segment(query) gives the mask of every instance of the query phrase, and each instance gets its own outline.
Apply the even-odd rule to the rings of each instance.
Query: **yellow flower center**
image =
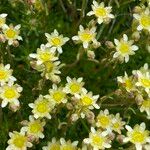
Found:
[[[96,145],[102,147],[102,146],[104,142],[104,138],[101,137],[97,135],[95,135],[92,137],[92,141],[93,145]]]
[[[18,148],[23,148],[24,147],[27,140],[26,137],[19,135],[13,140],[13,144]]]
[[[87,106],[92,105],[93,101],[92,99],[87,96],[86,96],[82,98],[81,101],[84,106]]]
[[[48,52],[41,52],[39,55],[40,59],[44,62],[50,61],[54,56],[52,53]]]
[[[113,128],[116,129],[120,128],[120,123],[119,122],[115,122],[113,125]]]
[[[65,96],[65,94],[64,93],[60,91],[57,91],[53,93],[53,98],[56,102],[60,103],[58,102],[62,102],[61,101]]]
[[[55,46],[61,46],[61,42],[62,43],[60,38],[59,37],[55,37],[51,39],[52,44]]]
[[[6,78],[7,76],[7,75],[6,71],[0,70],[0,80],[2,80]]]
[[[123,54],[125,54],[129,52],[130,48],[129,44],[125,43],[121,43],[119,49],[119,51]]]
[[[141,82],[144,87],[150,87],[150,79],[148,79],[144,78],[146,79],[141,79]]]
[[[110,123],[110,118],[108,116],[102,115],[104,116],[99,116],[98,119],[98,121],[103,128],[107,127]]]
[[[42,129],[42,127],[40,123],[38,122],[35,122],[31,123],[29,127],[30,127],[30,132],[33,133],[37,133],[41,131]]]
[[[150,27],[150,16],[143,16],[143,18],[142,16],[140,21],[142,26],[146,28],[149,27]]]
[[[60,150],[60,145],[55,143],[56,144],[52,144],[49,149],[50,150]]]
[[[61,150],[75,150],[75,149],[70,143],[69,145],[65,145],[61,147]]]
[[[8,29],[5,34],[6,34],[7,37],[12,39],[15,38],[16,34],[16,31],[12,29]]]
[[[47,71],[49,73],[53,71],[54,65],[52,62],[46,62],[44,63]]]
[[[81,88],[81,85],[78,83],[73,83],[70,85],[70,89],[72,93],[75,93],[80,92]]]
[[[131,138],[131,142],[136,143],[143,143],[145,139],[145,136],[142,132],[138,131],[134,131],[132,134]]]
[[[0,27],[5,24],[5,18],[0,18]]]
[[[92,33],[89,32],[89,31],[85,31],[81,33],[80,32],[79,36],[82,42],[83,40],[83,42],[86,41],[84,42],[88,42],[92,41],[93,37]]]
[[[125,81],[125,85],[127,89],[132,89],[133,85],[130,79],[126,79]]]
[[[49,111],[48,104],[48,102],[47,101],[43,101],[37,104],[37,108],[36,108],[38,112],[43,113],[45,113]]]
[[[9,88],[5,90],[4,95],[7,99],[11,99],[16,97],[17,94],[15,89],[13,89]]]
[[[107,16],[107,12],[105,8],[101,7],[97,8],[95,11],[95,15],[98,17],[106,17]]]
[[[144,100],[142,104],[142,106],[146,107],[144,108],[149,108],[150,110],[150,100]]]

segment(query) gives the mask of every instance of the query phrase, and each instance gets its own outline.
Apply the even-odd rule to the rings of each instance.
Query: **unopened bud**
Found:
[[[86,115],[87,119],[89,123],[93,124],[95,120],[94,121],[95,116],[93,112],[91,111],[89,111]]]
[[[79,118],[77,114],[72,114],[71,117],[71,121],[74,122],[78,120]]]
[[[138,94],[135,98],[135,100],[137,104],[137,105],[141,105],[143,101],[143,99],[142,95]]]
[[[134,7],[133,12],[136,13],[140,13],[142,10],[143,9],[139,6],[135,6],[137,7]]]
[[[94,59],[95,58],[95,54],[94,51],[89,50],[87,51],[87,55],[90,59]]]
[[[14,47],[18,47],[19,45],[19,43],[16,39],[14,42],[13,40],[13,45]]]
[[[67,103],[66,106],[68,110],[72,110],[73,109],[73,105],[71,103]]]
[[[134,41],[138,41],[140,38],[140,33],[137,31],[133,33],[132,36],[132,37]]]
[[[9,107],[9,109],[13,111],[14,112],[15,112],[20,109],[20,105],[10,104]]]
[[[115,47],[114,46],[113,42],[109,41],[106,41],[105,44],[107,47],[107,48],[111,49]]]
[[[124,143],[123,140],[125,137],[124,135],[118,135],[117,138],[116,138],[119,143],[122,144]]]
[[[5,43],[6,39],[4,35],[2,34],[0,34],[0,42]]]

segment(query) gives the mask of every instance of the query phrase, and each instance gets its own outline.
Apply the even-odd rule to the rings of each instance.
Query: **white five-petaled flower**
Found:
[[[15,40],[22,40],[22,38],[23,37],[19,36],[21,25],[20,24],[14,27],[11,25],[10,26],[4,25],[2,29],[5,37],[8,41],[8,44],[11,45],[12,45]]]
[[[12,82],[16,81],[16,78],[12,76],[12,72],[13,72],[10,68],[10,64],[5,65],[5,66],[2,64],[0,64],[0,85],[3,85],[7,82]]]
[[[52,141],[47,143],[49,144],[48,145],[43,147],[42,150],[60,150],[61,146],[59,141],[56,140],[56,138],[52,138]]]
[[[121,130],[125,128],[123,127],[125,124],[125,122],[121,120],[123,119],[121,118],[119,113],[117,113],[114,117],[113,115],[112,124],[112,129],[116,132],[120,134],[121,134]]]
[[[139,86],[144,88],[150,98],[150,72],[148,71],[144,73],[140,72],[142,71],[137,71],[138,79],[138,83],[137,81],[136,86]]]
[[[29,139],[33,139],[31,141],[35,139],[35,140],[39,138],[43,138],[42,139],[44,138],[44,133],[43,135],[44,128],[43,128],[45,124],[45,121],[41,121],[40,119],[35,120],[33,116],[29,116],[29,121],[26,126],[25,126],[21,128],[21,131],[26,132]]]
[[[0,28],[1,28],[5,25],[6,21],[7,14],[3,13],[4,14],[0,14]]]
[[[111,15],[112,7],[108,6],[110,7],[105,7],[104,2],[101,2],[100,4],[94,0],[93,3],[92,7],[92,11],[91,11],[87,14],[88,16],[95,15],[96,16],[98,20],[97,20],[99,24],[104,23],[102,22],[107,22],[111,19],[115,17],[114,16],[112,13]]]
[[[105,129],[110,132],[112,129],[112,115],[110,115],[108,110],[106,109],[103,111],[101,110],[97,117],[96,124],[97,127],[101,127],[101,128]]]
[[[89,28],[84,29],[82,25],[79,26],[80,31],[78,31],[78,35],[77,36],[73,36],[72,39],[75,41],[79,41],[83,43],[83,47],[87,49],[89,46],[89,44],[94,43],[92,44],[98,45],[99,42],[96,40],[96,27],[93,27],[89,29]]]
[[[66,93],[65,92],[63,87],[59,87],[59,89],[56,84],[53,84],[52,87],[52,89],[49,89],[50,96],[53,101],[57,104],[62,103],[66,103],[67,101]]]
[[[36,99],[34,103],[30,103],[29,106],[31,109],[32,107],[32,112],[34,116],[36,119],[45,117],[49,119],[51,119],[51,117],[50,113],[54,107],[55,106],[54,102],[50,99],[48,95],[44,96],[40,95],[38,99],[37,100]]]
[[[78,141],[71,142],[70,140],[66,141],[64,138],[60,138],[61,148],[61,150],[77,150],[77,147]]]
[[[91,109],[95,109],[93,108],[99,109],[100,108],[98,104],[96,104],[96,102],[99,97],[99,95],[95,95],[93,96],[92,92],[89,92],[85,89],[83,89],[81,94],[79,95],[75,95],[75,96],[78,100],[79,105],[81,105],[83,107]]]
[[[84,143],[89,144],[93,147],[93,150],[98,150],[102,149],[109,148],[111,147],[110,143],[111,141],[107,138],[107,134],[109,134],[105,131],[103,131],[103,132],[99,130],[96,131],[92,126],[91,128],[91,132],[89,134],[89,138],[84,139]]]
[[[144,100],[141,105],[140,107],[140,111],[143,112],[145,111],[147,114],[147,118],[150,119],[150,99],[146,99],[148,100]]]
[[[136,148],[136,150],[142,150],[142,145],[146,144],[147,142],[150,143],[150,140],[149,131],[144,129],[146,128],[145,123],[141,123],[140,125],[135,125],[133,129],[128,125],[125,126],[128,131],[127,133],[127,137],[125,137],[123,141],[126,142],[130,141],[131,143],[135,144]]]
[[[145,11],[140,14],[133,14],[133,15],[136,20],[138,20],[139,24],[137,28],[138,31],[140,31],[144,29],[149,31],[150,33],[150,8],[146,8]]]
[[[20,96],[20,91],[21,93],[23,89],[20,85],[11,83],[10,81],[9,83],[4,85],[0,87],[0,97],[2,100],[1,107],[5,107],[8,103],[12,104],[16,106],[19,106],[20,104],[18,99]]]
[[[128,42],[128,38],[126,34],[124,34],[122,39],[120,41],[116,39],[114,39],[114,42],[116,46],[116,51],[113,56],[113,58],[117,58],[121,61],[123,62],[125,58],[125,60],[126,64],[129,60],[129,55],[133,55],[136,53],[133,51],[137,51],[138,50],[138,46],[134,45],[133,44],[134,41],[133,40],[129,40]]]
[[[27,150],[27,147],[32,147],[32,143],[30,143],[25,135],[25,132],[20,132],[20,133],[15,131],[14,132],[10,132],[9,134],[10,138],[8,141],[9,146],[5,149],[8,150]]]
[[[45,62],[54,61],[58,60],[58,57],[56,57],[56,49],[55,48],[51,48],[46,46],[43,44],[41,44],[40,48],[37,49],[37,53],[30,54],[29,56],[32,58],[37,59],[37,64],[39,65],[45,63]]]
[[[125,71],[125,76],[123,77],[121,76],[117,77],[117,81],[123,85],[128,92],[132,91],[133,89],[134,91],[134,86],[133,81],[131,77],[128,77],[127,73]]]
[[[68,83],[66,83],[65,90],[66,93],[69,93],[73,95],[76,95],[81,93],[83,89],[84,82],[82,82],[83,80],[83,78],[81,77],[77,79],[75,78],[71,79],[71,78],[67,76],[66,80],[67,80]]]
[[[59,53],[62,53],[62,46],[70,39],[67,37],[63,37],[63,35],[59,35],[58,31],[55,29],[54,32],[50,33],[52,34],[45,33],[45,35],[47,39],[48,43],[47,42],[46,46],[53,47],[57,49]]]

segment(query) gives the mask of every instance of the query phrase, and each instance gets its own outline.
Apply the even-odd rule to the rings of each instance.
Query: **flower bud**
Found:
[[[132,37],[134,41],[138,41],[140,38],[140,33],[137,31],[133,33],[132,36]]]
[[[107,47],[107,48],[111,49],[115,47],[114,46],[113,42],[109,41],[106,41],[105,44]]]
[[[95,58],[95,54],[94,51],[89,50],[87,51],[87,55],[90,59],[94,59]]]

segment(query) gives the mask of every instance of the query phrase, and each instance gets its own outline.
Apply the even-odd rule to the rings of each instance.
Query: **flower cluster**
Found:
[[[12,76],[12,74],[13,70],[11,69],[10,68],[10,64],[8,64],[5,66],[2,64],[0,64],[0,99],[2,100],[1,105],[1,107],[7,107],[5,106],[9,104],[9,108],[14,111],[15,111],[20,107],[20,103],[18,99],[20,96],[21,91],[22,93],[22,87],[19,85],[15,83],[16,79],[16,78]]]
[[[138,70],[136,70],[132,71],[132,75],[128,77],[127,73],[125,71],[125,76],[123,77],[121,76],[117,78],[118,81],[121,86],[122,87],[129,93],[133,95],[134,95],[135,98],[138,105],[139,105],[140,109],[141,112],[145,111],[147,114],[148,118],[150,118],[150,71],[148,67],[148,64],[143,64],[145,65]]]
[[[57,141],[55,137],[46,145],[41,149],[46,150],[97,150],[111,148],[114,140],[117,140],[120,144],[129,142],[135,145],[137,150],[142,150],[142,148],[149,149],[150,141],[149,131],[147,130],[144,122],[139,125],[137,124],[132,128],[128,125],[126,123],[119,113],[113,114],[109,113],[108,109],[100,110],[99,95],[93,95],[93,92],[87,90],[84,86],[83,77],[75,78],[66,77],[67,82],[64,86],[61,82],[60,73],[61,75],[60,69],[62,66],[59,60],[59,56],[63,51],[62,46],[70,39],[59,34],[56,28],[51,34],[45,33],[47,43],[40,46],[35,53],[31,53],[29,56],[31,60],[30,63],[33,69],[39,71],[44,79],[52,81],[52,87],[48,90],[48,94],[44,95],[40,94],[35,100],[34,102],[27,104],[31,108],[32,115],[30,115],[28,120],[21,121],[22,127],[19,132],[15,131],[9,133],[10,138],[8,141],[8,146],[5,150],[25,150],[28,148],[32,147],[33,143],[37,143],[45,137],[44,132],[44,128],[48,119],[54,119],[60,112],[61,108],[65,109],[67,113],[65,117],[66,122],[62,122],[58,118],[58,128],[60,129],[65,124],[67,128],[74,123],[81,120],[82,121],[87,120],[88,125],[91,125],[91,130],[88,137],[80,141],[71,142],[69,139],[61,138]],[[130,77],[125,71],[125,75],[117,77],[117,78],[122,94],[127,94],[134,98],[136,103],[137,103],[141,112],[146,112],[148,120],[150,117],[150,69],[148,68],[148,64],[146,64],[138,70],[132,71],[132,75]],[[79,48],[87,51],[87,54],[93,59],[95,55],[93,51],[101,45],[98,41],[99,36],[96,32],[96,23],[101,24],[107,24],[115,17],[112,13],[112,6],[105,6],[104,2],[99,3],[94,0],[92,6],[92,11],[88,12],[86,16],[95,16],[96,20],[89,22],[88,27],[84,28],[81,24],[79,27],[78,35],[72,37],[72,40],[76,43],[81,43],[84,45]],[[17,80],[12,75],[12,71],[9,64],[5,66],[0,63],[0,93],[1,107],[5,107],[8,103],[11,109],[15,111],[19,108],[20,104],[18,99],[23,88],[14,82]],[[129,56],[134,54],[140,48],[134,44],[136,40],[132,36],[130,41],[126,34],[123,34],[123,36],[120,40],[114,39],[115,46],[111,41],[111,47],[116,49],[116,51],[113,55],[113,58],[126,63],[129,61]],[[7,39],[9,45],[15,45],[18,40],[23,40],[19,35],[20,25],[13,27],[12,25],[8,26],[6,24],[6,18],[7,14],[0,14],[0,40],[4,43]],[[150,32],[150,7],[143,7],[133,15],[134,19],[133,22],[136,22],[136,33],[142,32],[142,30]],[[43,4],[38,0],[30,0],[29,2],[37,8]],[[94,109],[99,113],[95,117]],[[83,147],[79,148],[78,144],[81,142]],[[124,133],[125,129],[127,129],[127,133],[125,137]],[[88,131],[90,129],[83,123],[87,128]]]
[[[46,33],[45,34],[46,38],[47,36],[48,43],[44,45],[45,44],[41,44],[40,48],[38,48],[36,53],[33,53],[29,55],[33,60],[31,62],[31,66],[38,71],[43,73],[41,75],[45,78],[52,81],[52,82],[59,83],[60,81],[60,79],[59,74],[62,73],[58,70],[61,68],[60,61],[58,59],[59,53],[62,53],[62,46],[70,39],[66,37],[64,37],[57,32],[57,30],[54,30],[54,32],[50,34]],[[57,52],[58,50],[58,54]]]
[[[6,20],[7,14],[0,14],[0,41],[4,43],[6,41],[8,41],[8,45],[11,45],[18,46],[19,42],[18,44],[18,40],[22,40],[22,37],[18,34],[20,33],[20,29],[21,25],[12,26],[14,25],[10,24],[9,27],[6,23]]]

